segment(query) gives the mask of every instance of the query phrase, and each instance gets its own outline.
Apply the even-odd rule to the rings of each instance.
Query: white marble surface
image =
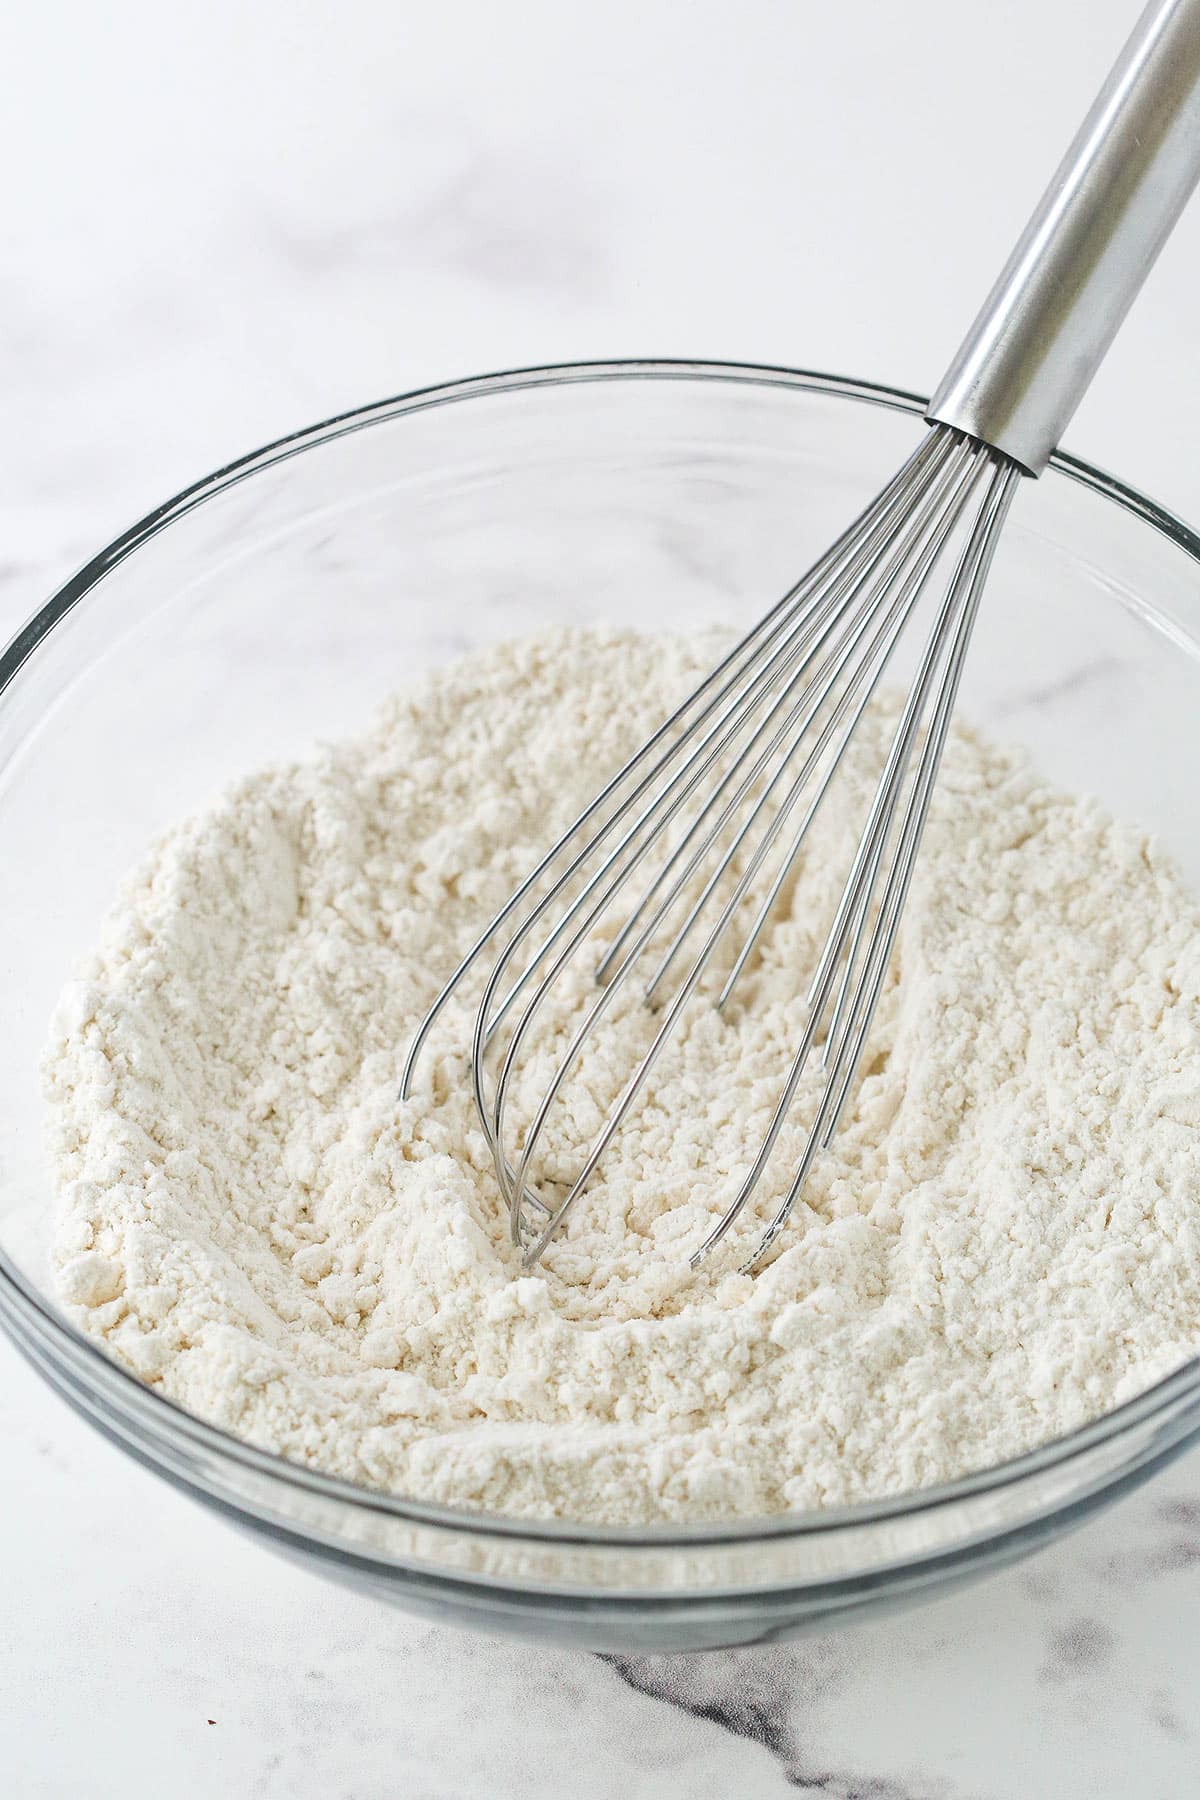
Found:
[[[801,362],[927,387],[1117,43],[1131,9],[1121,0],[981,9],[939,0],[817,8],[807,0],[565,5],[296,0],[188,9],[48,0],[8,20],[0,143],[9,177],[0,258],[0,630],[10,630],[81,557],[163,495],[243,448],[342,407],[447,375],[578,355],[671,353]],[[244,1796],[439,1799],[469,1795],[715,1797],[811,1792],[844,1800],[1189,1800],[1200,1788],[1200,1455],[1022,1569],[909,1616],[767,1652],[635,1663],[544,1653],[435,1630],[329,1587],[232,1534],[101,1443],[0,1346],[0,1502],[6,1604],[0,1616],[0,1791],[18,1797]],[[1069,441],[1188,515],[1200,515],[1194,376],[1200,209],[1166,253]]]

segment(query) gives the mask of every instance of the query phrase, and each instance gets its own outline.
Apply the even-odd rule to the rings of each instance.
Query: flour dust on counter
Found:
[[[851,1502],[934,1483],[1011,1456],[1106,1411],[1194,1354],[1200,1341],[1200,935],[1195,904],[1153,845],[1090,802],[1052,789],[1021,756],[955,726],[858,1094],[836,1140],[818,1159],[776,1258],[753,1280],[726,1263],[686,1265],[758,1145],[803,1026],[803,996],[896,715],[889,701],[865,724],[731,1010],[691,1006],[649,1086],[537,1273],[521,1273],[470,1088],[471,996],[440,1016],[410,1101],[396,1099],[403,1053],[442,979],[550,841],[714,660],[714,641],[565,630],[485,652],[420,679],[386,705],[365,735],[254,776],[165,838],[125,888],[91,962],[63,994],[45,1061],[51,1141],[61,1195],[56,1244],[59,1290],[72,1321],[159,1392],[252,1443],[356,1481],[426,1500],[519,1515],[621,1523],[710,1520]],[[547,1123],[546,1161],[575,1159],[611,1089],[614,1064],[583,1061],[571,1102]],[[817,1070],[800,1093],[758,1205],[766,1217],[786,1185],[818,1096]],[[522,1080],[527,1113],[578,993],[566,981]],[[639,1055],[653,1019],[633,996],[615,1007],[605,1057]]]

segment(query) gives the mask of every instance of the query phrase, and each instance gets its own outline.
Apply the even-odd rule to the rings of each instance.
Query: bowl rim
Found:
[[[254,1445],[199,1417],[147,1385],[57,1312],[0,1247],[0,1317],[17,1339],[16,1322],[27,1323],[42,1342],[61,1343],[103,1386],[114,1381],[127,1404],[162,1421],[163,1428],[216,1457],[313,1495],[416,1525],[553,1547],[684,1550],[806,1537],[922,1517],[1052,1471],[1168,1412],[1200,1390],[1200,1354],[1104,1415],[1020,1455],[935,1486],[834,1508],[706,1522],[623,1526],[536,1519],[424,1502],[333,1476]],[[791,389],[921,416],[928,400],[906,388],[804,368],[684,358],[626,358],[527,366],[426,386],[343,412],[273,440],[194,482],[147,513],[87,561],[16,631],[0,655],[0,697],[43,641],[107,574],[167,527],[220,493],[281,462],[356,431],[441,405],[533,388],[632,380],[712,382]],[[1112,502],[1161,534],[1200,566],[1200,535],[1172,511],[1121,480],[1069,453],[1055,450],[1048,467]]]

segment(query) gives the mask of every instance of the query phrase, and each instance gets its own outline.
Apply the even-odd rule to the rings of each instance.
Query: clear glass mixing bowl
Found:
[[[930,1593],[1026,1554],[1147,1476],[1200,1431],[1200,1363],[1194,1362],[1100,1421],[1021,1459],[945,1487],[835,1512],[685,1529],[603,1530],[450,1511],[364,1490],[246,1446],[166,1402],[78,1335],[55,1309],[47,1257],[53,1201],[42,1154],[38,1058],[61,981],[92,942],[119,880],[162,828],[243,771],[359,726],[376,701],[418,668],[564,617],[675,627],[756,617],[891,471],[920,435],[914,396],[817,374],[729,365],[634,363],[553,368],[482,378],[382,403],[295,435],[213,475],[137,524],[69,581],[18,635],[0,661],[0,937],[7,948],[0,1072],[0,1321],[50,1386],[124,1450],[266,1542],[339,1578],[442,1619],[600,1648],[659,1650],[761,1641]],[[1062,456],[1040,482],[1023,484],[997,557],[962,691],[961,710],[1032,747],[1046,773],[1158,832],[1200,889],[1200,544],[1177,519],[1087,466]]]

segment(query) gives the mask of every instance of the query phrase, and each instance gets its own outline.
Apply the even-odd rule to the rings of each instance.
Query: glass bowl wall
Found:
[[[570,619],[685,629],[710,620],[745,626],[774,600],[912,448],[920,433],[913,396],[822,375],[724,365],[640,363],[556,368],[489,377],[391,401],[301,433],[201,482],[108,547],[41,610],[0,659],[0,920],[5,948],[0,1074],[0,1322],[53,1388],[131,1455],[268,1542],[335,1575],[437,1617],[604,1648],[666,1649],[762,1640],[926,1594],[1028,1552],[1150,1472],[1200,1429],[1200,1368],[1193,1364],[1099,1423],[1003,1468],[873,1507],[712,1527],[605,1531],[474,1516],[368,1492],[254,1450],[182,1413],[76,1334],[55,1308],[47,1258],[53,1202],[43,1156],[38,1061],[59,986],[93,940],[119,880],[169,822],[201,805],[231,777],[360,726],[378,700],[417,671],[489,641]],[[1061,457],[1041,482],[1022,484],[993,570],[959,706],[998,735],[1027,743],[1048,775],[1156,832],[1200,888],[1200,545],[1180,522],[1086,466]]]

